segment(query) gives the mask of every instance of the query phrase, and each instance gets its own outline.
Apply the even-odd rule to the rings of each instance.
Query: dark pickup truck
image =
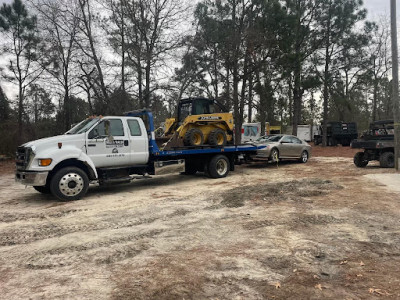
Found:
[[[393,120],[383,120],[381,121],[376,121],[370,124],[369,130],[362,135],[359,139],[352,141],[351,146],[352,148],[363,149],[365,151],[356,153],[354,157],[354,164],[358,167],[366,167],[369,161],[376,160],[380,162],[380,166],[386,168],[394,168],[394,125]]]

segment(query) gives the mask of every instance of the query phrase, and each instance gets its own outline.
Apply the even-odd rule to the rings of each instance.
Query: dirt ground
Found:
[[[392,189],[381,180],[374,180],[393,174],[394,170],[382,169],[373,163],[364,169],[356,168],[352,162],[353,149],[339,147],[324,149],[315,146],[313,158],[306,164],[283,162],[278,165],[261,163],[240,166],[226,178],[216,180],[207,178],[200,174],[193,176],[170,175],[140,180],[127,184],[105,187],[92,186],[84,200],[64,203],[13,182],[13,163],[0,163],[0,179],[0,299],[285,299],[400,299],[400,191]]]

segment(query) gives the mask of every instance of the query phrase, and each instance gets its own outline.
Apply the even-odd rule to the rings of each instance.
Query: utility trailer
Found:
[[[255,154],[259,148],[264,146],[243,145],[219,146],[178,147],[168,150],[164,150],[162,145],[166,140],[156,140],[152,112],[145,110],[128,112],[125,116],[94,117],[84,120],[63,135],[38,140],[27,143],[17,148],[16,171],[15,178],[18,183],[32,186],[41,193],[50,193],[59,199],[65,201],[81,199],[88,190],[89,183],[98,183],[102,185],[119,182],[126,182],[134,179],[136,175],[144,176],[180,172],[184,174],[194,174],[199,171],[203,172],[211,178],[221,178],[227,176],[229,172],[234,170],[235,165]]]

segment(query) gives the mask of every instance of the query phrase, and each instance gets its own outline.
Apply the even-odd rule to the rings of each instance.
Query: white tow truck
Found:
[[[258,147],[251,145],[227,146],[212,146],[182,147],[166,151],[162,150],[160,143],[155,137],[152,112],[144,110],[129,112],[126,116],[92,117],[81,122],[63,135],[46,138],[29,142],[17,148],[15,180],[21,184],[33,186],[36,190],[42,193],[50,193],[60,200],[66,201],[81,199],[86,193],[90,183],[104,184],[129,181],[138,175],[146,176],[150,175],[165,174],[168,170],[181,171],[185,174],[193,174],[200,170],[212,178],[220,178],[226,176],[240,160],[256,154]]]

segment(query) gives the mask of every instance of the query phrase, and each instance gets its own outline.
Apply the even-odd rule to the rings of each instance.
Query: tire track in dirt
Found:
[[[69,234],[79,232],[87,232],[114,229],[119,229],[132,227],[144,224],[150,224],[161,218],[171,219],[171,218],[183,216],[191,212],[189,210],[178,209],[169,214],[149,218],[133,217],[129,215],[124,216],[122,214],[119,219],[123,219],[125,221],[115,222],[115,216],[110,216],[105,220],[100,220],[93,224],[83,223],[85,224],[58,225],[60,224],[49,223],[38,225],[26,224],[28,225],[20,225],[18,229],[2,230],[0,237],[0,246],[8,246],[22,244],[26,244],[44,239],[60,237]],[[55,214],[60,215],[65,216],[65,214]],[[125,220],[130,217],[131,219]]]
[[[151,230],[145,233],[137,234],[133,234],[101,241],[92,242],[82,245],[61,247],[50,250],[42,251],[33,255],[23,262],[23,267],[30,269],[49,269],[68,266],[85,262],[85,263],[90,262],[98,264],[108,264],[134,257],[143,251],[150,249],[150,244],[144,241],[157,236],[165,231],[157,228],[156,230]]]
[[[15,212],[11,213],[10,212],[6,213],[0,213],[0,222],[9,223],[20,221],[29,221],[38,219],[41,220],[49,218],[60,218],[73,215],[73,214],[77,213],[86,212],[90,210],[88,209],[68,209],[70,210],[66,210],[48,213],[13,213]]]

